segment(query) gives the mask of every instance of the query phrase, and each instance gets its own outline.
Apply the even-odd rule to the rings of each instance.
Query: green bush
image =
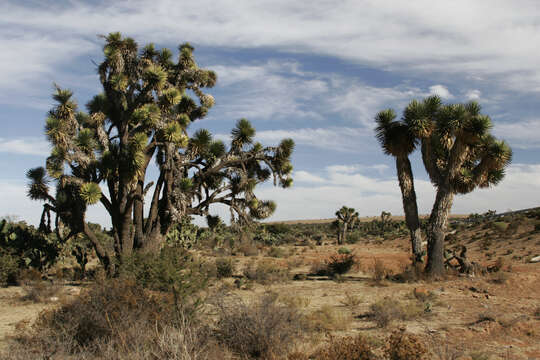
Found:
[[[162,291],[172,291],[178,296],[184,298],[192,295],[207,285],[207,274],[203,269],[204,264],[194,259],[190,252],[183,248],[171,247],[166,246],[162,249],[160,253],[156,255],[147,253],[136,253],[132,256],[124,261],[120,268],[120,274],[122,278],[132,279],[139,285],[145,288]]]
[[[330,256],[326,262],[327,270],[329,275],[337,275],[335,274],[341,275],[346,273],[351,270],[352,267],[357,264],[357,260],[355,254],[337,254]]]
[[[0,286],[15,285],[17,282],[19,271],[19,261],[16,257],[9,254],[2,254],[0,257]]]
[[[233,274],[235,270],[235,266],[231,258],[218,258],[215,263],[216,269],[216,276],[219,278],[225,278],[232,277]]]
[[[246,278],[262,284],[268,284],[278,282],[285,282],[290,280],[291,278],[289,271],[285,268],[283,268],[271,261],[262,260],[256,264],[252,262],[248,264],[243,273]]]
[[[338,253],[341,254],[351,254],[351,250],[350,249],[345,247],[342,247],[338,249]]]

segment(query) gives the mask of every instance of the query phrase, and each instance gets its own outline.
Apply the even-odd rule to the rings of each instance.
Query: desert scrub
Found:
[[[329,305],[323,305],[321,308],[307,315],[307,318],[310,328],[315,331],[322,332],[346,330],[348,329],[352,321],[350,314],[335,308]]]
[[[401,330],[395,330],[388,339],[388,341],[385,352],[389,360],[422,360],[427,359],[428,350],[424,343],[416,336],[411,334],[408,334]]]
[[[149,291],[138,285],[132,280],[115,279],[95,284],[82,292],[80,296],[54,309],[43,312],[32,327],[23,329],[13,337],[5,354],[0,354],[4,360],[48,358],[63,359],[71,358],[84,359],[104,358],[109,359],[145,359],[154,358],[181,359],[203,357],[211,347],[208,329],[204,328],[201,322],[186,314],[175,304],[174,297],[167,294]]]
[[[343,306],[352,308],[356,307],[362,303],[364,302],[364,301],[363,297],[349,293],[350,292],[345,292],[345,293],[344,297],[340,300],[340,302]]]
[[[410,320],[421,316],[425,314],[425,309],[424,305],[417,302],[409,302],[403,303],[391,298],[385,298],[370,305],[370,317],[375,322],[378,327],[382,328],[386,327],[396,320]]]
[[[286,354],[297,339],[303,334],[305,330],[303,317],[295,308],[283,305],[277,304],[275,294],[265,294],[251,304],[245,302],[239,298],[225,298],[218,302],[218,319],[215,332],[218,341],[242,358],[269,359]]]
[[[364,337],[360,336],[348,337],[337,338],[331,337],[328,344],[317,351],[312,358],[319,360],[374,360],[378,358],[373,354],[369,344]]]
[[[12,285],[16,284],[19,272],[19,266],[17,257],[13,256],[9,254],[2,254],[0,257],[0,286],[5,286]]]
[[[288,269],[282,267],[276,264],[270,260],[262,260],[257,263],[253,261],[249,263],[246,267],[243,272],[244,276],[248,279],[262,284],[269,284],[279,282],[284,282],[289,281],[291,277]]]
[[[217,278],[226,278],[231,277],[234,273],[235,269],[235,265],[231,258],[227,258],[223,257],[215,260],[216,274]]]
[[[289,256],[290,255],[288,251],[284,249],[279,247],[274,246],[272,247],[271,247],[267,254],[267,256],[277,258],[285,258]]]
[[[379,283],[384,279],[385,279],[389,272],[384,263],[380,258],[375,258],[374,261],[372,271],[373,276],[373,280],[377,283]]]
[[[327,270],[327,274],[331,276],[334,275],[342,275],[350,271],[354,267],[352,266],[358,265],[358,260],[354,254],[334,254],[329,257],[325,262]]]
[[[41,280],[39,281],[31,282],[23,286],[24,294],[20,300],[33,302],[38,303],[54,301],[58,301],[62,288],[60,285]]]

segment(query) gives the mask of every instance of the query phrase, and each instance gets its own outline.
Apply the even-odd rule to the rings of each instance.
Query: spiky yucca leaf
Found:
[[[187,138],[182,128],[178,123],[174,122],[172,123],[171,123],[164,129],[163,134],[166,141],[171,142],[179,146],[183,147],[185,146],[187,142]]]
[[[257,203],[257,207],[255,208],[251,208],[250,206],[250,215],[255,219],[259,219],[259,220],[267,218],[273,214],[275,212],[276,206],[275,202],[268,200],[258,200]]]
[[[226,151],[226,147],[223,141],[219,140],[214,140],[216,141],[212,141],[209,147],[209,150],[210,154],[217,158],[222,156],[224,155]]]
[[[159,102],[162,107],[167,108],[177,105],[180,102],[182,98],[182,94],[178,89],[174,88],[170,88],[163,91],[160,97]]]
[[[243,146],[243,145],[251,143],[255,134],[255,130],[247,119],[243,118],[237,121],[236,126],[231,132],[233,138],[233,142],[239,146]]]
[[[167,74],[160,65],[155,64],[151,63],[144,71],[143,74],[143,80],[151,86],[156,89],[161,89],[164,85],[167,79]]]
[[[286,138],[281,141],[279,146],[280,152],[280,156],[281,156],[288,159],[292,154],[294,150],[295,146],[294,140],[290,138]]]
[[[84,184],[80,187],[80,195],[87,205],[90,205],[95,204],[100,201],[101,197],[101,189],[98,184],[97,184],[93,182],[89,182]]]
[[[48,180],[46,176],[46,170],[42,167],[37,167],[27,171],[26,176],[30,181],[28,185],[28,189],[27,193],[29,197],[33,200],[48,200],[49,193]]]
[[[190,140],[189,146],[192,152],[200,154],[207,151],[212,142],[212,136],[210,132],[206,129],[198,129],[195,133]]]
[[[194,185],[192,179],[188,178],[182,178],[179,182],[179,187],[182,192],[188,192],[192,190]]]
[[[94,133],[95,132],[90,129],[86,128],[87,129],[82,129],[79,133],[77,139],[77,145],[84,151],[89,153],[95,150],[97,146],[97,143],[95,139]]]

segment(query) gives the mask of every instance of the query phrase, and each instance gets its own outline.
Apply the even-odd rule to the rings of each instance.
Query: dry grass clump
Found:
[[[60,285],[48,282],[43,281],[31,282],[23,286],[24,294],[20,300],[33,302],[38,303],[54,301],[58,301],[62,288]]]
[[[283,295],[284,296],[279,296],[278,301],[286,306],[298,309],[306,308],[310,305],[311,301],[311,299],[310,298],[305,296]]]
[[[307,315],[306,317],[308,321],[310,328],[316,331],[322,332],[335,331],[347,330],[349,327],[352,321],[351,315],[345,312],[335,308],[329,305],[323,305],[321,308]]]
[[[238,298],[234,298],[218,303],[219,311],[215,334],[218,341],[242,358],[263,359],[272,359],[286,354],[295,342],[306,330],[302,315],[294,308],[277,304],[275,294],[266,294],[253,303],[248,304]]]
[[[350,253],[338,253],[330,256],[324,261],[317,261],[313,262],[310,270],[310,274],[317,276],[337,276],[342,275],[350,271],[354,267],[358,267],[359,263],[357,258],[354,254]]]
[[[276,264],[270,260],[263,260],[256,263],[251,261],[246,267],[243,272],[244,276],[248,279],[262,284],[269,284],[279,282],[285,282],[290,280],[291,276],[288,269],[282,267]]]
[[[346,307],[354,308],[364,302],[364,298],[360,296],[352,294],[348,292],[345,292],[345,294],[342,300],[340,300],[340,303]]]
[[[152,358],[181,359],[203,359],[213,346],[207,330],[185,315],[176,305],[172,297],[156,292],[152,293],[131,281],[113,280],[96,284],[86,290],[77,298],[64,304],[59,308],[43,312],[32,328],[22,329],[12,338],[6,353],[1,355],[5,360],[46,358],[65,359],[69,358],[88,359],[148,359]]]
[[[385,279],[389,272],[384,263],[381,259],[375,257],[372,271],[373,275],[373,280],[378,283],[379,283],[384,279]]]
[[[403,303],[391,298],[385,298],[370,305],[370,316],[379,328],[385,328],[396,320],[409,320],[420,317],[425,314],[424,307],[417,302],[411,302]]]
[[[389,360],[422,360],[427,359],[428,350],[424,343],[416,336],[412,334],[408,334],[401,330],[398,330],[393,332],[391,336],[389,337],[385,351],[386,355]]]

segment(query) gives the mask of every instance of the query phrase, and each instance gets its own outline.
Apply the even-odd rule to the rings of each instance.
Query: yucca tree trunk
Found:
[[[341,240],[340,244],[344,244],[346,241],[347,232],[348,224],[347,222],[344,222],[343,225],[342,235],[340,240]]]
[[[445,274],[444,261],[444,243],[448,217],[453,201],[454,194],[450,190],[450,186],[446,184],[438,188],[438,189],[436,198],[429,221],[428,230],[428,260],[426,268],[426,273],[431,276],[439,276]]]
[[[422,239],[418,212],[416,195],[414,187],[414,180],[410,161],[408,156],[400,156],[396,158],[396,166],[399,183],[402,195],[403,206],[405,214],[405,221],[410,233],[412,253],[413,253],[413,261],[416,262],[421,261],[422,247]]]

